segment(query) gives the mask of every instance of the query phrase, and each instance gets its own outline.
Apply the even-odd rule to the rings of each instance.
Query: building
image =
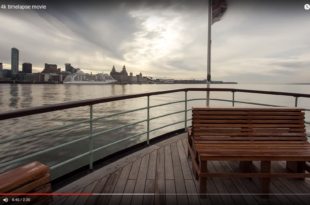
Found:
[[[53,73],[58,74],[62,71],[59,69],[57,69],[57,65],[55,64],[49,64],[45,63],[45,67],[43,71],[40,73],[44,73],[46,74]]]
[[[111,75],[113,79],[117,80],[119,82],[124,83],[128,83],[129,81],[129,77],[127,72],[126,69],[125,65],[124,64],[123,68],[121,72],[116,72],[114,65],[113,66],[111,73],[110,71],[110,75]]]
[[[0,65],[0,79],[3,78],[3,66],[1,62]]]
[[[23,63],[22,66],[22,72],[25,73],[32,73],[32,64],[30,63]]]
[[[14,76],[15,78],[16,74],[18,74],[19,62],[19,50],[15,48],[12,48],[11,51],[11,74],[13,78]]]
[[[110,73],[111,77],[121,83],[148,83],[148,78],[144,76],[143,78],[142,73],[138,74],[140,75],[133,76],[133,75],[131,72],[129,77],[124,64],[122,71],[118,73],[113,65],[112,70]]]
[[[75,68],[72,66],[70,65],[72,64],[66,63],[65,66],[65,70],[66,72],[75,73],[79,70],[81,70],[79,68]]]
[[[137,76],[133,76],[133,74],[131,71],[130,76],[128,76],[128,82],[131,83],[137,83]]]
[[[44,78],[45,74],[43,73],[35,73],[33,74],[34,76],[34,80],[37,82],[43,82],[44,80]]]
[[[2,70],[3,74],[3,78],[8,79],[12,77],[11,71],[12,73],[12,71],[8,69],[4,69]]]
[[[24,76],[24,81],[34,81],[35,79],[35,75],[31,73],[32,74],[28,73]]]

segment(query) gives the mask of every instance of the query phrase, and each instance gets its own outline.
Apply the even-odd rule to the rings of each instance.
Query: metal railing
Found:
[[[5,167],[41,154],[82,141],[82,140],[89,139],[89,151],[62,162],[51,167],[52,170],[85,156],[89,155],[89,168],[93,170],[93,154],[98,151],[119,143],[142,135],[147,134],[146,144],[150,145],[149,133],[175,124],[184,123],[184,129],[187,130],[187,121],[192,120],[187,118],[187,112],[193,109],[187,109],[187,104],[189,101],[206,100],[205,98],[187,99],[188,91],[209,91],[232,92],[232,100],[216,99],[211,98],[210,100],[216,101],[231,102],[233,107],[237,103],[249,104],[262,106],[285,107],[276,105],[258,103],[239,101],[235,101],[235,92],[239,92],[263,94],[277,95],[290,96],[295,97],[295,102],[294,106],[298,107],[298,98],[301,97],[310,98],[310,95],[293,93],[276,92],[238,89],[198,88],[187,88],[183,89],[164,91],[147,93],[141,94],[127,95],[89,100],[79,101],[39,107],[0,113],[0,120],[10,119],[25,116],[67,109],[84,106],[90,106],[90,114],[89,119],[66,125],[61,126],[32,133],[8,139],[0,140],[0,144],[2,144],[32,136],[70,127],[85,123],[89,123],[89,135],[72,141],[68,142],[19,158],[0,164],[0,168]],[[93,118],[93,105],[96,104],[121,100],[136,98],[140,97],[147,97],[147,106],[142,108],[122,112],[104,116]],[[93,134],[93,122],[102,119],[128,113],[134,112],[147,109],[147,119],[120,126]],[[126,127],[138,124],[143,122],[147,122],[147,129],[145,132],[124,138],[106,145],[94,149],[94,137]],[[185,92],[185,98],[184,100],[160,104],[158,105],[150,106],[150,96],[170,93],[174,93],[176,92]],[[182,110],[151,118],[150,117],[150,109],[153,108],[178,103],[183,103],[184,102],[186,107]],[[172,123],[150,130],[150,121],[171,115],[185,112],[185,119],[177,122]],[[305,111],[310,111],[310,109],[305,109]],[[306,122],[306,124],[310,124],[310,122]]]

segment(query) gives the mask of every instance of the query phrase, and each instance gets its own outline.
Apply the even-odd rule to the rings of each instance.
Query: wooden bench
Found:
[[[49,193],[52,191],[50,183],[50,176],[49,174],[50,168],[38,162],[33,162],[26,165],[5,173],[0,175],[0,193]],[[21,196],[19,195],[5,195],[0,197],[0,203],[3,202],[3,199],[7,198],[9,202],[12,202],[12,198],[28,198],[29,201],[18,202],[24,204],[49,204],[53,200],[52,196],[28,195]]]
[[[310,177],[310,173],[305,173],[305,170],[309,172],[310,168],[305,162],[310,160],[310,145],[305,134],[304,115],[304,109],[298,108],[214,108],[206,107],[204,108],[193,108],[192,115],[192,127],[188,129],[188,144],[189,154],[192,158],[193,168],[193,172],[195,179],[199,179],[199,190],[201,197],[205,197],[206,189],[207,177],[230,177],[261,178],[260,191],[264,196],[268,197],[270,184],[270,178],[301,178]],[[207,169],[207,161],[240,161],[240,168],[243,173],[209,173]],[[271,173],[271,161],[287,161],[287,169],[296,173]],[[260,171],[252,163],[252,161],[261,161]]]

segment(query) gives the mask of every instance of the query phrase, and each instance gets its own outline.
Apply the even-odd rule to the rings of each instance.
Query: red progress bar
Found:
[[[0,193],[0,195],[93,195],[93,193]]]

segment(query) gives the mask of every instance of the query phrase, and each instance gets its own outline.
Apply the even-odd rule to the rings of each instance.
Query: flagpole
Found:
[[[211,74],[211,41],[211,33],[212,15],[212,0],[209,0],[209,5],[208,9],[209,9],[208,15],[209,13],[208,20],[208,48],[207,65],[207,88],[210,88]],[[210,95],[210,91],[207,91],[207,98],[206,105],[209,106]]]

